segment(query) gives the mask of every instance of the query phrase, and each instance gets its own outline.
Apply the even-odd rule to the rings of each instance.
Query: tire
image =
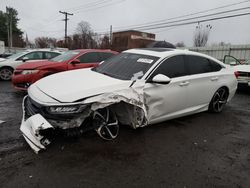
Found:
[[[13,73],[13,69],[9,67],[4,67],[0,69],[0,79],[6,81],[12,80],[11,79]]]
[[[211,112],[218,113],[222,112],[222,111],[224,107],[227,102],[227,101],[229,94],[227,88],[223,87],[221,88],[219,88],[215,93],[209,105],[209,111]]]
[[[95,130],[100,137],[105,140],[111,140],[115,139],[118,135],[119,131],[119,126],[117,118],[115,114],[109,108],[105,108],[103,109],[99,109],[93,113],[93,123],[95,127],[98,127]]]

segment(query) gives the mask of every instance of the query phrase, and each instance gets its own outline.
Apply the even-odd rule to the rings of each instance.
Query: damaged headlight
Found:
[[[51,106],[47,108],[48,112],[52,114],[70,114],[79,113],[83,111],[86,107],[86,105],[71,105],[67,106]]]

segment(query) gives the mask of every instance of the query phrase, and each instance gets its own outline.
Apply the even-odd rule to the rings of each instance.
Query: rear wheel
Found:
[[[224,107],[227,102],[228,96],[229,94],[226,88],[225,87],[221,87],[223,88],[218,89],[214,95],[209,105],[209,111],[213,112],[218,113],[222,111]]]
[[[4,67],[0,69],[0,79],[6,81],[7,81],[11,80],[11,77],[13,73],[13,69],[9,67]]]
[[[93,117],[93,122],[95,127],[98,127],[95,129],[98,135],[105,140],[111,140],[115,139],[118,135],[119,131],[119,126],[117,118],[115,114],[108,108],[103,108],[105,109],[100,109],[94,112]]]

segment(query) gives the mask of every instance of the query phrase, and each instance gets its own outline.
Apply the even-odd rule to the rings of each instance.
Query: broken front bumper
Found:
[[[40,114],[36,114],[26,119],[26,112],[25,110],[24,103],[27,98],[27,97],[28,96],[24,97],[22,106],[23,108],[23,115],[22,122],[20,128],[21,131],[25,139],[32,149],[37,153],[42,149],[45,149],[45,145],[46,147],[50,142],[49,140],[40,134],[41,131],[50,129],[54,129],[52,125],[42,116]]]

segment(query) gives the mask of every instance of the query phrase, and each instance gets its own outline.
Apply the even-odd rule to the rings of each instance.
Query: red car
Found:
[[[12,79],[12,83],[17,90],[27,90],[30,85],[40,79],[46,76],[56,73],[64,71],[83,68],[96,67],[102,61],[118,53],[118,52],[107,50],[85,49],[76,50],[68,51],[56,57],[49,60],[37,62],[32,62],[23,64],[17,67],[13,74]]]

